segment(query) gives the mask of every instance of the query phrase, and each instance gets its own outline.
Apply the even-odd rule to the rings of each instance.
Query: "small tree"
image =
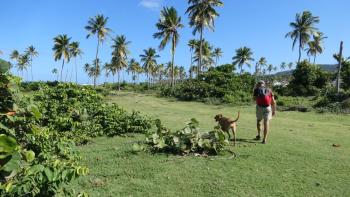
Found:
[[[289,85],[289,87],[293,95],[304,96],[311,96],[316,94],[319,90],[319,89],[324,88],[328,80],[327,76],[325,76],[325,73],[321,71],[319,67],[316,67],[305,60],[299,63],[293,73],[293,78]]]

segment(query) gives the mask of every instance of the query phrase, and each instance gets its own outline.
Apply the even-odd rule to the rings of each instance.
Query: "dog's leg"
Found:
[[[236,145],[236,127],[234,126],[230,129],[232,129],[233,138],[234,146]]]

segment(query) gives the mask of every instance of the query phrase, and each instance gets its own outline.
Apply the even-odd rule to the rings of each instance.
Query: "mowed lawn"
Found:
[[[327,114],[289,112],[279,112],[273,121],[268,144],[264,145],[252,140],[256,135],[254,106],[237,107],[208,105],[194,102],[182,102],[146,95],[123,92],[109,98],[109,102],[115,102],[128,111],[137,110],[152,117],[161,119],[166,126],[173,129],[180,129],[192,118],[196,118],[200,122],[202,131],[208,131],[216,125],[213,118],[216,114],[221,113],[227,116],[236,116],[237,110],[241,111],[241,116],[238,127],[238,135],[239,141],[237,147],[231,147],[237,154],[236,158],[230,160],[228,154],[206,158],[189,156],[184,157],[164,154],[151,154],[146,152],[132,153],[132,144],[145,138],[142,134],[134,137],[119,137],[109,138],[105,137],[94,139],[92,143],[77,148],[82,156],[84,164],[90,168],[90,175],[81,178],[72,185],[78,190],[84,190],[92,196],[350,196],[350,116]],[[333,143],[341,146],[333,148]]]

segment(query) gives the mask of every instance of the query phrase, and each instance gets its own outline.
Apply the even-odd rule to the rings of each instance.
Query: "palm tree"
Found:
[[[93,77],[93,73],[91,71],[92,66],[90,64],[86,63],[84,66],[84,70],[87,74],[90,80],[91,77]]]
[[[144,71],[144,70],[140,65],[139,63],[136,71],[137,77],[137,83],[139,83],[140,73],[141,75]]]
[[[189,40],[188,45],[190,49],[191,57],[190,67],[192,67],[193,61],[193,52],[196,48],[198,45],[198,41],[194,39],[190,39],[192,40]]]
[[[246,47],[243,47],[236,50],[236,55],[232,58],[233,60],[233,64],[238,66],[240,69],[241,70],[240,73],[242,73],[243,69],[243,65],[245,65],[245,64],[249,67],[251,67],[250,61],[254,61],[254,59],[252,57],[253,53],[250,48]]]
[[[28,81],[28,74],[27,69],[29,65],[30,61],[29,55],[27,54],[23,54],[25,55],[20,55],[18,58],[18,70],[21,71],[22,75],[23,78],[23,71],[25,70],[27,75],[26,79],[27,78]]]
[[[54,38],[54,46],[52,50],[54,51],[54,57],[55,61],[60,60],[61,60],[63,56],[62,64],[61,69],[60,81],[62,81],[63,72],[65,61],[65,59],[68,63],[70,60],[70,38],[65,34],[63,35],[59,35]]]
[[[136,83],[136,75],[141,66],[140,65],[135,59],[131,59],[129,63],[129,65],[127,71],[127,72],[132,74],[132,78],[134,82],[135,85]]]
[[[191,66],[189,69],[189,76],[191,80],[193,78],[193,74],[196,72],[197,68],[195,66]]]
[[[327,38],[322,32],[318,32],[317,34],[313,35],[313,40],[308,42],[308,49],[306,49],[308,56],[312,56],[314,57],[313,64],[315,64],[316,58],[317,55],[322,53],[324,48],[322,45],[323,45],[323,40]]]
[[[100,63],[100,61],[98,58],[97,61],[93,61],[93,62],[92,66],[91,64],[86,63],[84,67],[85,72],[88,74],[89,78],[95,77],[94,78],[95,81],[97,77],[100,76],[101,72],[100,65],[99,67]]]
[[[288,65],[289,70],[291,70],[293,67],[293,63],[291,61]]]
[[[103,65],[103,69],[105,72],[105,76],[107,79],[110,75],[111,73],[113,77],[113,83],[114,81],[114,77],[115,73],[111,64],[110,63],[106,63]]]
[[[203,35],[203,31],[206,26],[209,29],[214,31],[215,25],[214,21],[216,17],[220,16],[219,15],[216,11],[214,7],[223,6],[223,3],[219,0],[188,0],[189,6],[186,12],[189,16],[189,25],[194,28],[193,32],[193,36],[194,35],[199,32],[200,34],[200,41],[199,39],[200,45],[200,49],[198,61],[198,74],[200,73],[202,66],[202,55]]]
[[[175,66],[174,69],[174,76],[176,80],[174,81],[177,81],[178,77],[179,79],[180,73],[180,67],[179,66]]]
[[[39,54],[36,50],[34,46],[33,45],[29,46],[26,50],[25,53],[28,54],[29,58],[31,73],[31,78],[33,82],[33,78],[32,65],[33,58],[38,56]]]
[[[186,77],[186,72],[184,67],[182,66],[180,66],[179,69],[179,75],[180,81],[183,81]]]
[[[156,70],[158,78],[159,83],[162,84],[165,70],[164,64],[160,64],[156,66]]]
[[[98,61],[99,45],[104,41],[111,31],[112,30],[106,27],[106,26],[108,19],[108,17],[104,17],[103,15],[98,15],[94,17],[89,18],[88,25],[84,27],[89,33],[88,32],[87,38],[88,38],[92,35],[96,35],[98,40],[97,45],[95,60],[95,64],[97,68],[99,66]],[[97,76],[95,76],[94,79],[94,87],[96,87],[96,80]]]
[[[10,55],[10,59],[15,60],[13,61],[18,61],[19,56],[19,52],[17,50],[13,50]]]
[[[10,59],[15,61],[15,64],[18,69],[18,62],[20,54],[19,53],[17,50],[13,50],[10,55]],[[19,75],[19,71],[17,68],[18,72],[18,76]]]
[[[205,69],[209,69],[215,62],[213,59],[213,54],[212,50],[213,48],[208,41],[204,40],[202,45],[202,49],[200,49],[200,44],[198,41],[195,51],[194,62],[198,61],[200,57],[200,53],[202,50],[202,68]],[[197,74],[198,76],[198,73]]]
[[[272,74],[270,73],[274,70],[274,66],[271,64],[269,64],[267,68],[267,70],[269,73],[270,76]]]
[[[262,69],[267,65],[267,61],[265,57],[261,57],[257,63],[256,64],[255,71],[255,75],[260,75],[262,73]]]
[[[116,37],[117,38],[113,39],[114,43],[112,46],[113,50],[112,55],[112,61],[111,63],[113,67],[115,67],[116,70],[118,75],[118,91],[120,91],[120,71],[124,69],[124,68],[128,66],[127,57],[128,54],[130,53],[128,49],[128,45],[132,42],[127,41],[125,36],[124,35],[116,36]]]
[[[217,67],[218,59],[222,57],[223,53],[221,48],[215,48],[213,52],[213,55],[216,59],[215,63]]]
[[[176,47],[179,41],[179,29],[184,27],[184,26],[181,22],[181,17],[179,17],[175,8],[173,7],[167,8],[169,7],[164,7],[162,11],[161,10],[160,18],[156,26],[158,30],[153,36],[155,37],[153,38],[161,39],[161,42],[158,49],[163,50],[167,44],[167,43],[171,42],[171,51],[172,59],[171,61],[172,65],[172,69],[174,66],[174,60]],[[173,88],[175,82],[174,77],[174,72],[172,75],[172,86]]]
[[[307,11],[305,11],[301,14],[296,14],[295,22],[291,22],[289,26],[293,29],[291,32],[287,33],[285,37],[290,37],[293,41],[292,49],[293,47],[293,50],[295,46],[298,41],[299,47],[299,53],[298,64],[300,63],[301,57],[301,53],[304,48],[305,44],[307,44],[310,39],[311,35],[316,34],[314,33],[318,30],[317,29],[314,25],[320,22],[319,17],[315,16],[313,16],[311,12]]]
[[[281,71],[284,71],[285,70],[287,66],[286,62],[282,62],[280,66]]]
[[[143,62],[143,67],[145,71],[148,78],[149,86],[151,83],[150,79],[151,81],[152,72],[154,68],[157,64],[156,58],[157,58],[161,57],[157,54],[155,49],[154,48],[150,48],[146,50],[145,48],[144,52],[145,53],[140,55],[141,59],[141,62]]]
[[[77,85],[78,81],[78,69],[76,61],[76,59],[79,55],[80,56],[80,58],[83,53],[81,49],[79,47],[80,43],[76,41],[70,44],[70,47],[71,57],[74,58],[75,68],[75,76],[76,74],[75,79]]]
[[[56,81],[58,81],[58,76],[59,78],[58,71],[55,67],[52,71],[52,75],[53,73],[56,77]]]

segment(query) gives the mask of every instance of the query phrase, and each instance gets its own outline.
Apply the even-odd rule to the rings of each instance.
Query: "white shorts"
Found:
[[[272,119],[272,110],[271,106],[266,107],[258,106],[257,104],[256,109],[256,117],[258,121],[264,120],[268,120],[267,121]]]

